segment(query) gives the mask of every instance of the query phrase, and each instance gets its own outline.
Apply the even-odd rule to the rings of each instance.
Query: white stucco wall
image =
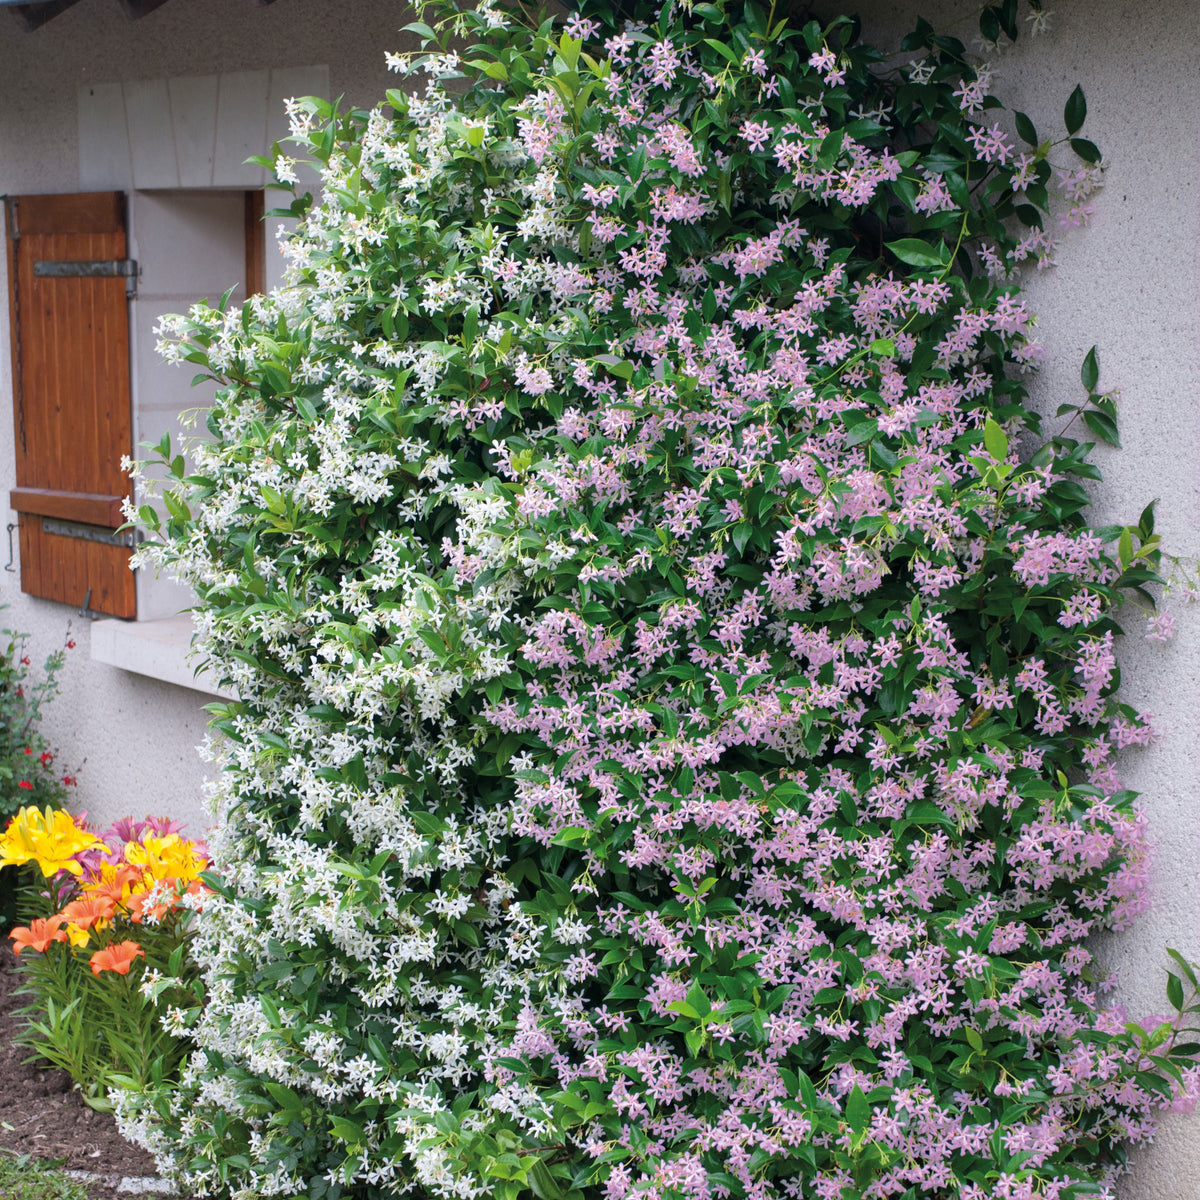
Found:
[[[374,102],[389,84],[383,52],[413,44],[397,32],[413,15],[401,0],[283,0],[265,7],[248,0],[174,0],[136,23],[127,19],[117,0],[84,0],[38,31],[25,33],[14,14],[0,8],[0,194],[70,192],[123,183],[97,179],[94,156],[83,155],[85,178],[80,175],[80,87],[182,78],[189,81],[219,75],[253,81],[255,73],[276,70],[271,82],[288,83],[282,68],[327,66],[330,93],[353,105]],[[201,799],[205,767],[196,752],[209,719],[201,706],[215,697],[91,660],[91,624],[68,607],[21,595],[17,575],[0,571],[0,625],[30,632],[35,665],[63,641],[69,619],[77,646],[68,656],[61,696],[46,713],[45,728],[71,768],[81,763],[76,805],[101,824],[122,814],[170,811],[198,831],[206,825]],[[0,289],[0,526],[16,519],[7,501],[14,479],[11,369],[7,286]],[[141,437],[153,437],[175,422],[150,398],[139,413]],[[146,271],[143,308],[165,288]],[[251,131],[245,153],[266,153],[269,147]],[[7,541],[0,528],[0,564],[7,560]],[[182,182],[202,183],[185,165]],[[143,593],[142,612],[159,615]],[[184,393],[190,371],[177,371]],[[142,363],[139,374],[148,379],[153,372]],[[141,660],[153,661],[152,645]],[[275,133],[282,114],[270,121]]]
[[[1100,519],[1131,522],[1150,499],[1159,499],[1158,522],[1171,553],[1200,557],[1200,346],[1200,107],[1195,103],[1200,55],[1192,0],[1099,4],[1091,0],[1056,0],[1052,32],[995,59],[997,92],[1046,131],[1059,129],[1063,102],[1077,81],[1085,88],[1090,112],[1085,133],[1104,150],[1108,173],[1091,228],[1061,237],[1058,268],[1030,281],[1048,361],[1032,389],[1043,411],[1079,397],[1078,370],[1087,348],[1097,344],[1104,388],[1120,387],[1123,451],[1097,451],[1107,479],[1096,494]],[[79,188],[76,95],[79,84],[317,64],[329,66],[331,91],[355,103],[371,102],[387,86],[381,52],[402,45],[395,31],[411,17],[397,0],[283,0],[263,9],[246,0],[174,0],[137,24],[127,23],[113,0],[84,0],[37,34],[18,33],[10,15],[0,11],[0,192],[70,191]],[[1200,704],[1200,624],[1195,611],[1178,608],[1178,638],[1164,647],[1140,640],[1141,620],[1131,612],[1122,653],[1125,697],[1154,716],[1163,736],[1153,748],[1125,756],[1124,776],[1143,796],[1155,850],[1153,908],[1131,932],[1105,942],[1103,956],[1117,973],[1118,995],[1135,1015],[1164,1011],[1165,945],[1200,960]],[[48,727],[71,761],[86,755],[79,800],[99,817],[169,808],[199,823],[198,798],[203,770],[192,749],[202,736],[204,695],[89,662],[87,623],[74,619],[79,643],[64,674],[65,694],[49,715]],[[1155,1146],[1136,1151],[1122,1200],[1197,1200],[1200,1196],[1200,1117],[1166,1120]],[[15,595],[14,576],[0,574],[0,599],[11,606],[0,620],[33,631],[38,656],[59,643],[70,610]],[[857,6],[872,33],[902,32],[897,12],[923,12],[938,25],[951,25],[975,6],[963,0],[866,0]],[[5,506],[13,469],[7,299],[0,295],[0,510]],[[969,17],[953,31],[971,41],[975,21]]]

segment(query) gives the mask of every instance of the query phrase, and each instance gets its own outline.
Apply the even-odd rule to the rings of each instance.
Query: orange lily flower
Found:
[[[126,940],[94,953],[90,959],[90,965],[94,975],[99,975],[102,971],[110,970],[122,975],[126,975],[136,957],[140,956],[144,957],[144,952],[136,942]]]
[[[85,892],[87,896],[108,898],[115,904],[123,904],[127,902],[132,887],[142,885],[143,873],[140,868],[124,863],[114,866],[105,862],[101,869],[101,881],[92,885],[85,885]]]
[[[44,954],[51,942],[66,941],[68,936],[60,927],[62,923],[61,917],[55,916],[47,919],[33,919],[29,927],[17,927],[11,931],[10,936],[14,944],[14,953],[19,955],[23,948],[30,947]]]
[[[77,925],[82,929],[90,928],[94,924],[99,928],[103,928],[115,913],[115,905],[110,897],[93,895],[70,903],[59,914],[63,919]]]
[[[134,923],[141,924],[146,914],[146,902],[149,896],[149,892],[138,892],[129,896],[125,903],[128,911],[129,919]],[[152,910],[152,915],[158,918],[162,914],[157,910],[162,906],[157,906]]]

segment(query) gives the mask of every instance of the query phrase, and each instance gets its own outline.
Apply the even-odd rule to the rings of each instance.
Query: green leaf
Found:
[[[853,1088],[846,1102],[844,1113],[847,1122],[852,1130],[857,1134],[864,1132],[868,1125],[870,1119],[871,1107],[860,1087],[856,1084]]]
[[[577,66],[582,46],[582,40],[571,36],[565,32],[560,36],[559,47],[559,54],[570,71],[574,71]]]
[[[478,306],[472,305],[465,310],[463,318],[463,344],[465,349],[469,351],[473,348],[478,336],[478,321],[479,313]]]
[[[1027,144],[1035,146],[1039,143],[1035,126],[1031,120],[1025,113],[1018,111],[1014,113],[1017,133]]]
[[[1182,1011],[1184,1004],[1183,989],[1182,982],[1178,976],[1168,971],[1167,995],[1169,1002],[1177,1012]]]
[[[366,1138],[364,1126],[345,1117],[335,1116],[330,1120],[330,1126],[334,1136],[347,1143],[354,1145],[361,1144]]]
[[[402,27],[401,32],[411,32],[415,33],[425,41],[437,41],[437,36],[434,30],[427,24],[420,22],[412,22]]]
[[[731,48],[714,39],[706,38],[704,43],[716,51],[730,63],[737,66],[740,60],[737,52]]]
[[[1198,979],[1195,968],[1195,964],[1190,963],[1176,950],[1168,947],[1167,952],[1172,959],[1179,965],[1185,977],[1194,989],[1200,988],[1200,979]]]
[[[1093,346],[1085,357],[1081,369],[1080,377],[1084,387],[1090,392],[1094,392],[1098,384],[1099,374],[1097,355],[1097,347]]]
[[[635,369],[633,364],[612,354],[601,354],[594,357],[593,361],[597,362],[605,366],[608,371],[614,375],[627,381],[631,379]]]
[[[920,239],[914,238],[906,238],[886,243],[887,250],[895,257],[906,264],[920,268],[935,268],[947,266],[950,260],[948,248],[942,243],[935,247]]]
[[[455,938],[473,947],[477,947],[481,944],[478,931],[473,924],[464,920],[457,920],[452,922],[452,928]]]
[[[1009,445],[1008,439],[1002,428],[996,421],[989,417],[985,422],[984,435],[984,443],[989,455],[997,462],[1003,462],[1007,457]]]
[[[544,1161],[539,1158],[530,1156],[522,1161],[529,1164],[526,1167],[526,1177],[530,1187],[533,1191],[538,1200],[565,1200],[565,1193],[551,1174]]]
[[[1148,539],[1154,532],[1154,510],[1158,500],[1150,502],[1144,509],[1139,517],[1138,528],[1143,539]],[[1183,965],[1184,961],[1176,951],[1168,949],[1168,953]],[[1190,972],[1190,968],[1185,966],[1185,972]]]
[[[686,1003],[703,1017],[711,1013],[712,1007],[707,995],[699,983],[693,983],[686,996]]]
[[[1127,527],[1122,530],[1118,544],[1118,558],[1123,569],[1127,568],[1130,564],[1133,558],[1133,550],[1131,530]]]
[[[1070,138],[1070,145],[1075,154],[1089,163],[1099,163],[1102,158],[1101,150],[1091,141],[1083,138]]]
[[[1120,443],[1118,429],[1116,424],[1108,415],[1093,409],[1089,409],[1083,415],[1084,422],[1091,431],[1105,443],[1120,448]]]
[[[1068,134],[1075,134],[1082,126],[1086,118],[1087,109],[1085,96],[1081,86],[1077,85],[1066,103],[1064,110],[1064,121]]]
[[[487,77],[503,81],[508,79],[508,70],[504,63],[497,60],[474,59],[468,61],[466,65],[473,67],[481,71]]]

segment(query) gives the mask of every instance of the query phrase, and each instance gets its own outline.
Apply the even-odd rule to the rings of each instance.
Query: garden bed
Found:
[[[88,1187],[92,1200],[138,1197],[139,1192],[117,1191],[116,1180],[153,1177],[157,1174],[152,1157],[127,1142],[117,1130],[113,1117],[89,1108],[64,1071],[24,1062],[29,1052],[14,1042],[21,1023],[14,1013],[25,1004],[25,997],[15,994],[19,983],[15,959],[6,940],[0,947],[0,1078],[5,1082],[0,1092],[0,1150],[51,1162],[65,1171],[80,1171],[114,1181],[114,1186],[94,1182]]]

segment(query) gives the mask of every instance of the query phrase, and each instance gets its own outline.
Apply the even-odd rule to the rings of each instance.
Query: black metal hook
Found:
[[[94,620],[104,615],[103,613],[95,612],[90,608],[90,601],[92,593],[92,588],[88,586],[83,603],[79,611],[79,615],[90,620]]]
[[[15,523],[9,522],[6,527],[8,538],[8,548],[9,552],[8,561],[4,569],[10,573],[15,573],[16,569],[14,565],[14,555],[13,532],[17,527]]]

